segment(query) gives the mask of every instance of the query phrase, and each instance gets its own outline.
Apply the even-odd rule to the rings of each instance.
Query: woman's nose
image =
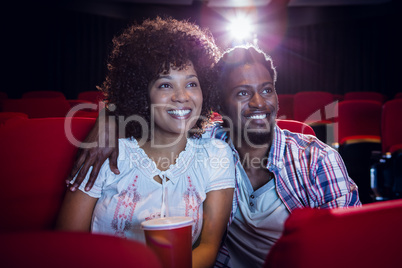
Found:
[[[172,97],[172,101],[177,102],[185,102],[189,100],[189,95],[186,89],[184,88],[180,88],[182,89],[176,89]]]

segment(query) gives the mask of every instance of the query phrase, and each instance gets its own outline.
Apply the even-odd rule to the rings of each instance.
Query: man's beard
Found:
[[[270,131],[249,131],[246,133],[244,133],[245,137],[244,137],[247,142],[248,142],[250,146],[256,146],[269,144],[272,142],[273,134],[273,129]]]

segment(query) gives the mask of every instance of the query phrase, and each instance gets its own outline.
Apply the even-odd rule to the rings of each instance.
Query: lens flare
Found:
[[[229,30],[233,38],[240,40],[242,40],[250,37],[253,31],[253,27],[249,20],[248,19],[243,17],[238,17],[240,18],[235,18],[231,21],[229,27],[228,25],[228,30]]]

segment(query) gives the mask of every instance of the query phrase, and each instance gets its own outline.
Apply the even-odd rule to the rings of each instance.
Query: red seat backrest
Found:
[[[12,112],[0,112],[0,125],[6,124],[5,123],[5,122],[11,119],[13,120],[16,119],[28,119],[28,115],[24,113]]]
[[[402,144],[402,99],[394,99],[384,103],[381,118],[382,145],[382,149],[383,153],[389,152],[393,153],[395,149],[391,148],[393,147],[398,148],[397,144]]]
[[[386,98],[386,96],[378,92],[358,91],[354,92],[348,92],[344,94],[344,100],[368,100],[377,101],[382,103],[385,102]]]
[[[98,104],[98,102],[102,101],[104,97],[103,93],[100,91],[83,91],[85,92],[80,92],[77,99],[80,100],[90,101],[90,102]]]
[[[138,242],[113,236],[80,232],[21,232],[23,233],[0,234],[0,262],[3,267],[31,267],[52,268],[95,267],[100,268],[123,267],[150,268],[160,268],[162,266],[155,253],[149,248]]]
[[[341,145],[348,139],[375,139],[379,142],[381,138],[381,115],[382,105],[380,102],[368,100],[352,100],[346,101],[346,100],[338,103],[338,140]]]
[[[401,267],[402,215],[402,199],[398,200],[367,204],[361,207],[329,209],[317,209],[305,208],[294,211],[285,222],[285,229],[283,235],[271,249],[267,257],[264,267],[320,268],[359,267],[371,268],[384,267]]]
[[[1,183],[0,192],[0,202],[7,205],[3,206],[0,224],[0,232],[8,231],[37,230],[48,229],[52,227],[60,206],[65,189],[65,180],[71,169],[78,147],[72,143],[74,139],[83,140],[94,124],[96,119],[84,118],[48,118],[44,119],[30,119],[14,121],[7,121],[0,129],[0,147],[2,151],[0,158]]]
[[[292,120],[285,120],[277,119],[276,122],[279,128],[284,129],[286,129],[292,132],[300,133],[310,135],[316,136],[314,130],[308,125],[304,123],[298,121]]]
[[[294,95],[294,119],[301,122],[312,123],[323,121],[331,121],[333,116],[334,115],[327,115],[325,111],[325,107],[333,102],[334,98],[332,94],[328,92],[314,91],[308,91],[304,92],[299,92]]]
[[[344,95],[342,94],[333,94],[334,100],[335,102],[335,100],[338,101],[343,101],[344,99]]]
[[[29,118],[34,118],[57,117],[63,117],[67,114],[70,109],[70,105],[66,99],[62,98],[27,98],[23,99],[11,99],[3,100],[2,112],[19,112],[27,114]]]
[[[277,118],[284,119],[292,120],[294,117],[293,107],[294,105],[294,95],[292,94],[278,94],[278,98],[279,108],[277,116]]]

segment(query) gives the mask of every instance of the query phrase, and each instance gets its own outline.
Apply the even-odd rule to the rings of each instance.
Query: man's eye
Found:
[[[268,93],[272,93],[273,92],[273,88],[264,88],[262,92],[263,93],[267,94]]]
[[[248,94],[248,92],[246,91],[241,91],[236,94],[239,96],[247,96]]]

